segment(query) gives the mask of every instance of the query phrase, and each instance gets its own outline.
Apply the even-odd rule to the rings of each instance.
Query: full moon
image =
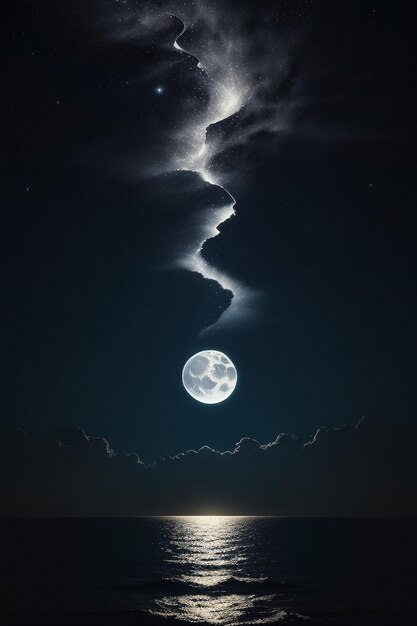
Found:
[[[237,379],[237,370],[233,363],[224,353],[214,350],[206,350],[197,353],[187,360],[184,366],[182,373],[182,381],[186,390],[192,397],[200,402],[208,404],[215,404],[221,402],[230,396],[236,387]]]

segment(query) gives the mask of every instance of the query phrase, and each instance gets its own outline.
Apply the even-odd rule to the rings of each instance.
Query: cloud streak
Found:
[[[172,127],[168,153],[152,166],[152,174],[179,172],[193,172],[202,182],[219,190],[219,204],[209,204],[185,224],[190,236],[181,236],[173,250],[173,266],[197,272],[207,279],[214,280],[233,295],[230,302],[210,328],[239,323],[251,317],[258,309],[261,293],[211,263],[205,254],[205,243],[220,234],[219,227],[236,214],[236,199],[230,191],[230,183],[239,190],[243,162],[256,145],[260,151],[271,136],[285,135],[291,132],[293,112],[302,98],[301,83],[298,79],[299,57],[296,52],[299,38],[284,32],[271,9],[258,6],[253,10],[238,11],[229,3],[199,1],[186,3],[166,0],[152,3],[124,0],[111,5],[112,37],[122,41],[152,41],[165,48],[172,47],[178,55],[177,61],[194,61],[196,90],[203,93],[201,103],[185,113],[178,111]],[[117,18],[113,12],[118,7]]]

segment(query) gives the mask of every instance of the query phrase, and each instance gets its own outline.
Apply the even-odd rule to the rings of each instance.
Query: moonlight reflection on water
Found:
[[[50,615],[50,623],[72,624],[84,615],[95,623],[166,625],[165,617],[174,617],[185,625],[199,623],[227,626],[278,623],[282,625],[329,624],[370,625],[369,616],[376,615],[371,624],[380,624],[379,615],[385,625],[416,624],[415,594],[416,582],[415,563],[417,528],[415,519],[360,519],[244,517],[214,517],[156,517],[113,519],[0,519],[3,542],[0,563],[1,605],[20,617],[3,623],[33,623],[27,614],[28,607],[33,607],[33,621],[44,623],[43,615]],[[150,621],[145,613],[152,613]]]
[[[167,533],[171,536],[168,545],[163,548],[165,561],[170,567],[175,581],[190,586],[196,593],[172,595],[156,599],[156,607],[152,612],[162,616],[173,617],[191,622],[203,622],[211,624],[229,624],[250,623],[252,619],[258,623],[265,623],[279,620],[286,616],[285,612],[269,605],[274,595],[236,592],[236,587],[241,590],[240,585],[260,584],[266,579],[250,571],[249,556],[253,547],[253,517],[196,516],[194,517],[176,517],[164,518]]]

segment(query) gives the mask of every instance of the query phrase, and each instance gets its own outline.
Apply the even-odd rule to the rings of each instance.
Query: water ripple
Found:
[[[169,569],[171,585],[169,592],[156,596],[150,612],[156,615],[175,618],[194,623],[199,622],[228,625],[272,623],[284,620],[289,614],[276,605],[276,599],[289,585],[283,582],[270,580],[250,555],[257,540],[256,529],[251,518],[218,516],[178,517],[164,518],[164,539],[160,546],[166,568]]]

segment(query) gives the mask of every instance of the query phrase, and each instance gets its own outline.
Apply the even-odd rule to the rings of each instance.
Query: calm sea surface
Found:
[[[40,616],[56,616],[50,623],[61,623],[59,619],[77,622],[76,616],[114,616],[116,624],[134,616],[136,624],[162,622],[169,618],[191,623],[221,624],[304,623],[357,624],[417,624],[417,603],[416,520],[395,519],[311,519],[236,517],[172,517],[166,518],[108,519],[1,519],[0,592],[1,612],[9,618],[22,619],[22,623],[41,623]]]

